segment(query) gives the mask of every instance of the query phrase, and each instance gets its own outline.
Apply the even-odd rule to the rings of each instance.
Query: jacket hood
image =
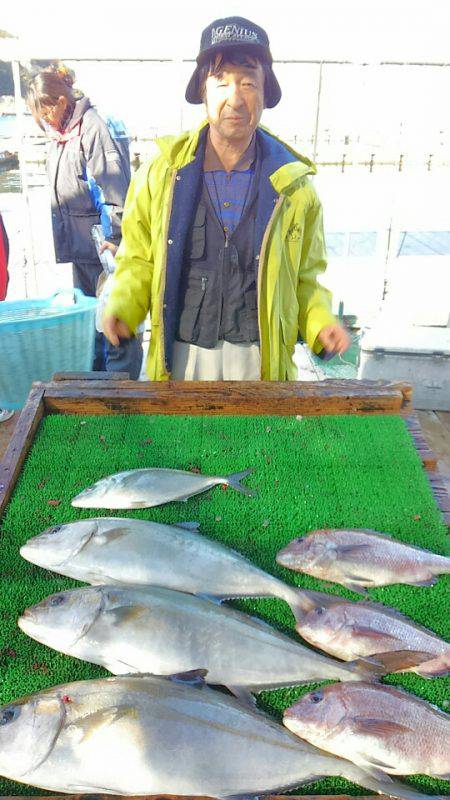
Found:
[[[87,110],[93,107],[88,97],[83,96],[83,97],[76,101],[75,106],[73,113],[66,126],[65,132],[67,132],[73,129],[80,121],[84,115]]]
[[[264,139],[266,155],[273,163],[273,170],[270,175],[270,179],[274,188],[278,193],[287,192],[295,188],[299,181],[306,176],[315,174],[317,170],[313,162],[296,151],[273,134],[263,126],[258,126],[257,134]],[[175,169],[181,169],[194,160],[202,131],[209,125],[206,119],[197,129],[185,132],[177,136],[165,136],[157,139],[156,143],[169,166]]]

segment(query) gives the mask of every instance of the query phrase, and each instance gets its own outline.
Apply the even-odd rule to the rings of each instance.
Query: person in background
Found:
[[[5,300],[7,292],[9,278],[8,271],[9,249],[9,242],[8,238],[1,213],[0,214],[0,301]],[[0,423],[8,420],[14,415],[14,411],[0,408]]]
[[[124,138],[116,142],[107,125],[86,97],[73,89],[74,73],[63,65],[56,64],[42,70],[30,81],[27,97],[27,103],[36,122],[50,139],[47,162],[47,168],[51,191],[51,205],[53,236],[57,262],[73,262],[73,284],[88,296],[95,296],[97,283],[102,269],[91,234],[92,225],[101,224],[105,238],[103,249],[108,248],[114,256],[121,239],[121,222],[124,202],[130,179],[130,165],[128,147],[124,151]],[[93,369],[129,371],[131,379],[138,379],[142,362],[142,345],[139,337],[117,341],[113,346],[98,333]]]
[[[259,125],[263,109],[277,106],[282,93],[274,73],[267,34],[259,25],[238,16],[213,21],[202,33],[197,65],[185,92],[188,103],[204,104],[207,118],[197,130],[159,140],[160,154],[136,173],[129,190],[123,220],[123,238],[117,257],[118,265],[103,322],[104,333],[113,344],[134,333],[150,308],[152,332],[146,369],[151,380],[295,380],[297,372],[293,357],[299,333],[315,353],[332,355],[346,351],[350,338],[331,313],[331,294],[318,282],[327,265],[320,202],[309,177],[317,171],[311,162]]]

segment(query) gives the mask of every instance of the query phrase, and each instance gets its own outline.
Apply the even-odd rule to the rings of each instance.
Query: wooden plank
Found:
[[[443,478],[446,478],[450,486],[450,428],[445,425],[440,414],[432,411],[418,411],[417,414],[423,433],[436,455],[438,468]]]
[[[130,376],[128,372],[89,371],[91,372],[61,372],[55,373],[52,377],[52,381],[82,380],[115,381],[120,381],[129,380]]]
[[[95,381],[62,381],[45,384],[44,400],[47,413],[94,414],[138,413],[149,414],[182,414],[235,415],[273,414],[280,415],[367,414],[405,414],[411,412],[411,388],[408,384],[379,381],[364,381],[334,380],[302,382],[159,382],[109,381],[105,383]]]
[[[181,796],[164,794],[152,795],[124,796],[107,794],[95,793],[95,795],[85,794],[69,794],[40,796],[38,795],[2,796],[1,800],[35,800],[61,800],[66,797],[66,800],[180,800],[218,800],[215,798],[211,798],[207,796],[191,796],[185,795]],[[340,794],[340,795],[268,795],[264,796],[264,800],[374,800],[374,795],[366,796],[367,795],[352,796]],[[377,800],[392,800],[391,795],[377,794],[376,796]],[[450,800],[450,796],[445,796],[439,795],[440,800]],[[430,797],[424,794],[424,798]]]
[[[0,423],[0,462],[5,452],[15,428],[20,415],[20,413],[16,412],[13,417]]]
[[[3,511],[10,497],[28,452],[32,444],[36,430],[44,414],[44,385],[40,383],[34,383],[27,401],[18,420],[4,457],[0,463],[0,516]]]
[[[418,415],[415,413],[406,415],[405,422],[407,427],[412,437],[415,447],[418,452],[424,466],[428,470],[435,470],[437,466],[437,457],[433,450],[430,447],[423,433]]]
[[[437,505],[443,515],[444,523],[450,527],[450,493],[448,489],[448,485],[439,470],[436,456],[429,446],[422,431],[419,418],[417,414],[410,414],[405,419],[405,423],[412,437],[415,446],[421,459],[430,483],[431,489]]]

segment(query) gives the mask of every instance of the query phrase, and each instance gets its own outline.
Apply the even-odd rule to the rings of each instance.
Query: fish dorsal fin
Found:
[[[379,612],[393,619],[399,620],[406,624],[411,624],[415,629],[434,637],[439,638],[438,634],[411,618],[402,612],[394,608],[385,606],[381,603],[372,600],[368,601],[363,600],[357,601],[357,605]]]
[[[406,542],[396,538],[390,534],[369,529],[351,529],[358,533],[370,535],[372,537],[377,538],[383,541],[387,540],[397,545],[406,547],[430,556],[437,556],[443,558],[449,558],[448,556],[442,555],[410,543],[411,542]]]
[[[206,684],[205,678],[207,674],[208,670],[204,669],[198,669],[185,672],[173,674],[167,677],[169,680],[173,682],[198,688],[202,688]]]
[[[198,593],[197,592],[196,597],[207,602],[213,603],[215,605],[221,606],[223,602],[224,598],[217,596],[212,595],[208,594]]]
[[[200,522],[196,521],[186,521],[184,522],[179,522],[175,523],[174,527],[176,527],[193,532],[199,532]]]
[[[351,730],[353,734],[376,736],[388,736],[401,733],[402,734],[413,732],[411,728],[393,720],[373,718],[363,717],[352,717],[350,722]]]

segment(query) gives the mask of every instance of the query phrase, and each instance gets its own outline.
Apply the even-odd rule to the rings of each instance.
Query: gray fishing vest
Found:
[[[254,253],[254,236],[258,178],[256,169],[252,182],[251,195],[236,230],[227,240],[204,182],[199,202],[185,252],[179,297],[179,323],[176,339],[206,348],[214,348],[221,339],[233,343],[259,342],[257,302],[257,264]]]

